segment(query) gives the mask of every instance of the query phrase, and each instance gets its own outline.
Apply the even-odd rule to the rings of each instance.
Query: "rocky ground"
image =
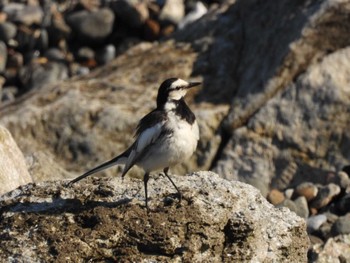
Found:
[[[159,3],[159,16],[151,18],[159,22],[161,41],[150,42],[138,31],[138,41],[115,49],[116,58],[100,68],[95,55],[79,60],[76,51],[66,38],[67,54],[71,53],[74,59],[62,63],[69,68],[77,68],[81,75],[62,82],[53,81],[48,85],[25,89],[0,108],[0,124],[7,128],[1,130],[5,140],[16,149],[13,153],[20,161],[12,161],[1,156],[2,163],[18,168],[26,163],[30,174],[23,178],[13,177],[11,184],[1,183],[3,193],[25,182],[37,182],[70,178],[118,154],[133,140],[132,132],[141,116],[153,108],[158,85],[165,79],[173,76],[202,82],[202,88],[188,95],[187,101],[197,116],[200,127],[201,137],[197,151],[191,160],[171,170],[177,174],[198,170],[211,170],[228,180],[239,180],[253,185],[276,207],[285,206],[305,219],[311,243],[308,256],[310,262],[349,262],[350,239],[349,224],[349,205],[350,115],[350,81],[350,38],[348,18],[350,14],[350,0],[277,1],[237,0],[206,4],[208,11],[201,19],[180,29],[180,22],[162,23],[161,14],[163,5]],[[40,55],[32,68],[40,69],[42,65],[52,65],[50,58],[42,59]],[[107,2],[82,13],[94,14],[108,6]],[[6,81],[3,91],[23,87]],[[85,3],[80,3],[73,13],[77,10],[88,10]],[[104,175],[116,176],[116,169],[109,169]],[[1,178],[9,178],[8,172],[0,168]],[[140,173],[135,169],[129,174],[137,177]],[[11,147],[5,145],[1,150],[6,153]],[[175,29],[169,36],[167,27]],[[148,13],[153,14],[152,7],[148,7]],[[97,55],[95,46],[89,48]],[[190,8],[185,8],[184,14],[188,14]],[[6,41],[7,51],[12,49]],[[82,33],[71,37],[80,38]],[[115,23],[118,15],[113,13]]]

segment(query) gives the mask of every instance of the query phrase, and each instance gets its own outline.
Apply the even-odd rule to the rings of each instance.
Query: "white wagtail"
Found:
[[[178,188],[168,175],[169,167],[181,163],[190,157],[196,149],[199,138],[199,130],[195,116],[185,102],[184,97],[189,89],[200,84],[199,82],[189,82],[176,78],[171,78],[164,81],[159,88],[157,98],[157,107],[141,119],[137,126],[135,135],[136,139],[134,143],[124,152],[118,156],[96,167],[73,180],[68,183],[68,186],[90,175],[115,165],[121,164],[125,165],[122,175],[122,179],[132,166],[136,165],[142,168],[145,172],[144,176],[145,204],[148,211],[148,203],[147,184],[150,172],[163,168],[164,173],[178,192],[181,201],[181,194]]]

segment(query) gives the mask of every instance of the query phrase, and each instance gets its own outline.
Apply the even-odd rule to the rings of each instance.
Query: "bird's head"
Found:
[[[158,91],[157,102],[157,106],[159,107],[164,104],[168,101],[173,100],[178,100],[182,99],[190,88],[197,86],[201,84],[200,82],[188,82],[184,80],[177,78],[169,78],[162,83]]]

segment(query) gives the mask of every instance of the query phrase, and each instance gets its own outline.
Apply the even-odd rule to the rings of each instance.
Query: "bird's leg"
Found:
[[[149,178],[149,174],[147,171],[144,176],[144,181],[145,197],[145,203],[147,211],[148,212],[149,212],[148,203],[148,198],[147,185]]]
[[[168,174],[169,168],[170,167],[165,167],[163,171],[165,175],[170,181],[177,191],[179,195],[179,201],[181,204],[182,196],[182,195],[178,188],[172,180]]]

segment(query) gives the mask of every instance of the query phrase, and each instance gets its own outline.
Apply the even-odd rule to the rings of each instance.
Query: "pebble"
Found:
[[[294,189],[292,188],[288,188],[290,189],[286,189],[284,192],[285,197],[289,199],[292,199],[292,197],[294,193]]]
[[[308,218],[309,214],[309,211],[307,199],[303,196],[301,196],[294,200],[294,201],[297,210],[296,211],[297,215],[298,215],[303,218]]]
[[[331,232],[334,236],[342,234],[350,234],[350,213],[346,215],[338,218],[334,223],[332,227]]]
[[[338,173],[329,173],[327,179],[328,183],[333,183],[338,185],[342,188],[340,189],[346,189],[350,184],[350,179],[347,173],[343,171],[339,171]]]
[[[195,3],[195,5],[194,9],[185,16],[184,19],[181,20],[178,25],[179,29],[183,29],[184,28],[188,25],[192,23],[200,18],[208,12],[208,11],[207,7],[201,2],[199,1]]]
[[[34,24],[37,25],[41,25],[42,20],[44,15],[42,8],[38,5],[26,5],[19,3],[10,3],[6,5],[5,5],[3,9],[3,13],[4,11],[8,16],[9,21],[25,25],[30,26]]]
[[[7,43],[12,39],[14,39],[17,33],[17,27],[14,23],[8,22],[3,22],[5,23],[0,23],[0,40],[5,41],[3,42]]]
[[[6,44],[2,41],[0,41],[0,73],[3,73],[5,71],[7,60],[7,48]]]
[[[317,186],[310,182],[304,182],[297,186],[295,190],[295,194],[298,196],[304,196],[308,202],[312,200],[317,196],[318,190]]]
[[[114,45],[110,44],[98,50],[97,49],[95,58],[97,63],[100,65],[104,65],[108,63],[114,59],[116,55],[116,49]]]
[[[67,16],[66,20],[68,24],[72,29],[75,33],[80,42],[88,41],[92,44],[100,43],[103,39],[107,37],[112,32],[115,18],[113,13],[111,9],[107,8],[102,8],[93,12],[89,12],[86,10],[75,12]]]
[[[307,230],[310,234],[311,233],[319,229],[321,225],[325,223],[327,220],[327,219],[326,215],[322,214],[320,214],[318,215],[312,216],[307,219]]]
[[[333,198],[339,194],[341,190],[339,186],[335,184],[331,183],[332,184],[329,184],[320,188],[316,197],[311,201],[310,206],[314,208],[319,209],[326,206],[331,202]]]
[[[165,0],[165,2],[163,8],[161,9],[159,17],[162,21],[167,22],[174,23],[172,24],[177,24],[184,18],[185,14],[185,7],[184,0]]]
[[[272,189],[268,194],[267,199],[271,204],[276,205],[277,205],[281,203],[285,200],[284,194],[280,191],[277,189]]]

